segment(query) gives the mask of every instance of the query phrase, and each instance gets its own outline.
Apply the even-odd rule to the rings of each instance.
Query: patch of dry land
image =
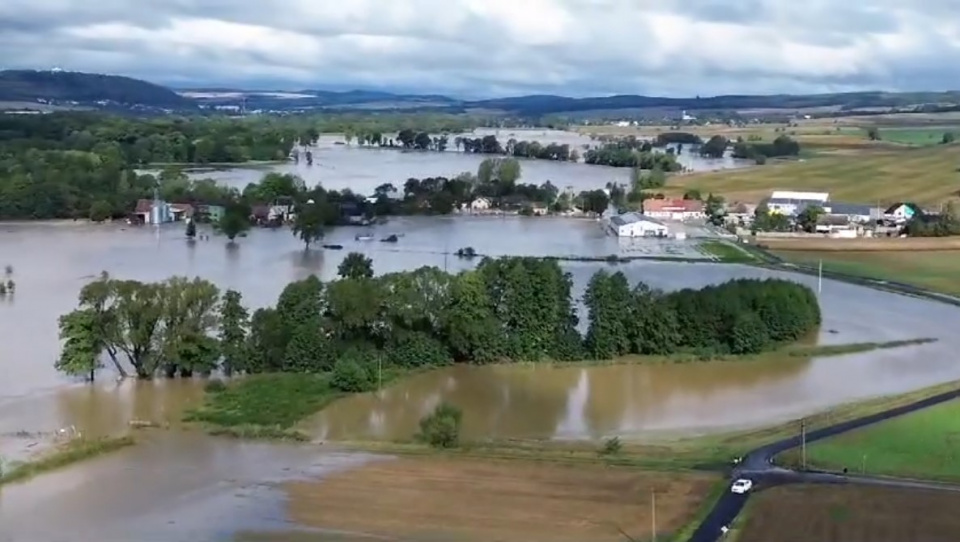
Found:
[[[757,493],[748,505],[746,521],[738,531],[737,542],[953,542],[960,540],[960,516],[955,512],[960,506],[960,493],[953,492],[858,486],[795,486],[777,487]]]
[[[315,481],[287,483],[291,520],[308,527],[400,540],[423,540],[503,542],[624,541],[623,532],[640,539],[650,539],[652,495],[655,491],[657,530],[662,534],[674,532],[692,519],[718,478],[712,474],[662,473],[599,465],[568,465],[555,463],[428,456],[384,460]]]
[[[721,195],[728,201],[757,202],[769,197],[773,190],[794,190],[818,192],[828,192],[832,201],[885,206],[904,201],[936,206],[958,194],[958,144],[865,151],[860,153],[827,155],[793,161],[770,162],[765,165],[719,171],[669,176],[666,188],[669,193],[681,193],[690,188]]]

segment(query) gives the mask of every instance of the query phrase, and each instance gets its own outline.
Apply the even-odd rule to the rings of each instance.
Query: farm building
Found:
[[[619,237],[664,237],[668,235],[668,228],[660,222],[647,216],[632,212],[613,216],[609,220],[609,227],[610,231]]]
[[[766,203],[769,210],[772,213],[794,216],[800,212],[809,205],[813,205],[826,206],[829,199],[829,193],[824,193],[785,191],[774,191]]]
[[[650,199],[643,202],[643,214],[654,219],[673,220],[704,219],[706,216],[704,211],[705,207],[704,203],[698,200],[676,199]]]
[[[836,217],[846,218],[849,222],[860,223],[864,223],[881,218],[881,214],[878,208],[867,205],[846,203],[830,202],[823,206],[826,215]]]

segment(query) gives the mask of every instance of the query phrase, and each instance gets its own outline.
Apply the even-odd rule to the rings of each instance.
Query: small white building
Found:
[[[609,219],[609,226],[610,231],[619,237],[666,237],[669,232],[667,227],[662,223],[656,220],[641,214],[632,212],[613,216]]]
[[[491,207],[491,201],[487,198],[483,197],[479,197],[470,202],[469,206],[470,210],[479,211],[489,210]]]
[[[767,206],[770,212],[791,216],[795,216],[805,208],[810,205],[816,205],[825,207],[829,199],[829,193],[802,192],[794,191],[774,191],[767,202]]]

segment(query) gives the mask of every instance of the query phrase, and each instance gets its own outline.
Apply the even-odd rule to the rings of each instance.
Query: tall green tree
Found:
[[[237,205],[232,205],[227,208],[221,216],[217,225],[220,232],[226,236],[232,245],[235,241],[236,237],[249,230],[251,226],[249,215],[245,210],[243,206]]]
[[[219,309],[219,319],[220,323],[219,330],[220,350],[223,357],[222,368],[227,377],[235,372],[248,370],[249,353],[246,349],[246,342],[249,326],[249,314],[247,310],[242,304],[242,294],[234,290],[227,290],[224,294]]]
[[[338,266],[338,276],[342,278],[354,279],[367,278],[372,278],[374,274],[372,266],[372,260],[361,253],[355,252],[350,252]]]
[[[315,202],[315,200],[310,200],[306,203],[298,208],[292,226],[292,233],[305,244],[305,250],[309,250],[312,244],[321,240],[324,236],[324,227],[326,219],[324,212],[324,204]]]

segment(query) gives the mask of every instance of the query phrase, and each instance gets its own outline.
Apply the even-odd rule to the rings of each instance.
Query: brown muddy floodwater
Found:
[[[240,530],[259,531],[282,527],[282,497],[270,488],[278,481],[317,474],[366,460],[366,456],[339,454],[324,447],[250,444],[174,430],[184,409],[200,399],[202,382],[115,383],[108,370],[96,387],[73,382],[56,373],[53,364],[58,352],[57,317],[73,308],[79,288],[103,269],[122,279],[159,280],[174,275],[200,276],[241,292],[252,308],[273,303],[285,284],[314,273],[328,280],[346,253],[354,249],[371,255],[378,274],[430,265],[457,271],[471,264],[442,253],[471,245],[483,254],[602,255],[628,250],[652,253],[693,251],[691,244],[649,244],[625,249],[599,232],[596,222],[578,220],[420,218],[393,221],[375,234],[404,233],[399,244],[354,242],[355,229],[334,230],[327,239],[347,249],[306,254],[289,231],[254,230],[231,251],[217,237],[188,246],[178,226],[156,231],[115,226],[41,225],[0,225],[0,266],[13,265],[17,292],[0,303],[0,456],[21,460],[42,449],[59,428],[74,426],[87,435],[123,432],[131,419],[173,424],[174,431],[147,432],[143,444],[0,490],[0,541],[77,540],[75,533],[104,540],[218,540]],[[821,297],[824,316],[821,345],[936,337],[937,343],[832,358],[761,363],[562,368],[518,366],[457,367],[412,378],[380,393],[354,397],[337,403],[304,424],[319,438],[410,438],[421,414],[443,399],[465,407],[465,431],[470,438],[498,437],[579,439],[614,434],[636,439],[667,433],[697,433],[768,424],[852,400],[905,391],[960,378],[957,327],[960,311],[954,307],[825,280]],[[738,277],[784,276],[816,287],[816,279],[734,265],[636,262],[615,267],[632,279],[665,289],[702,286]],[[565,263],[579,291],[593,272],[607,264]]]

